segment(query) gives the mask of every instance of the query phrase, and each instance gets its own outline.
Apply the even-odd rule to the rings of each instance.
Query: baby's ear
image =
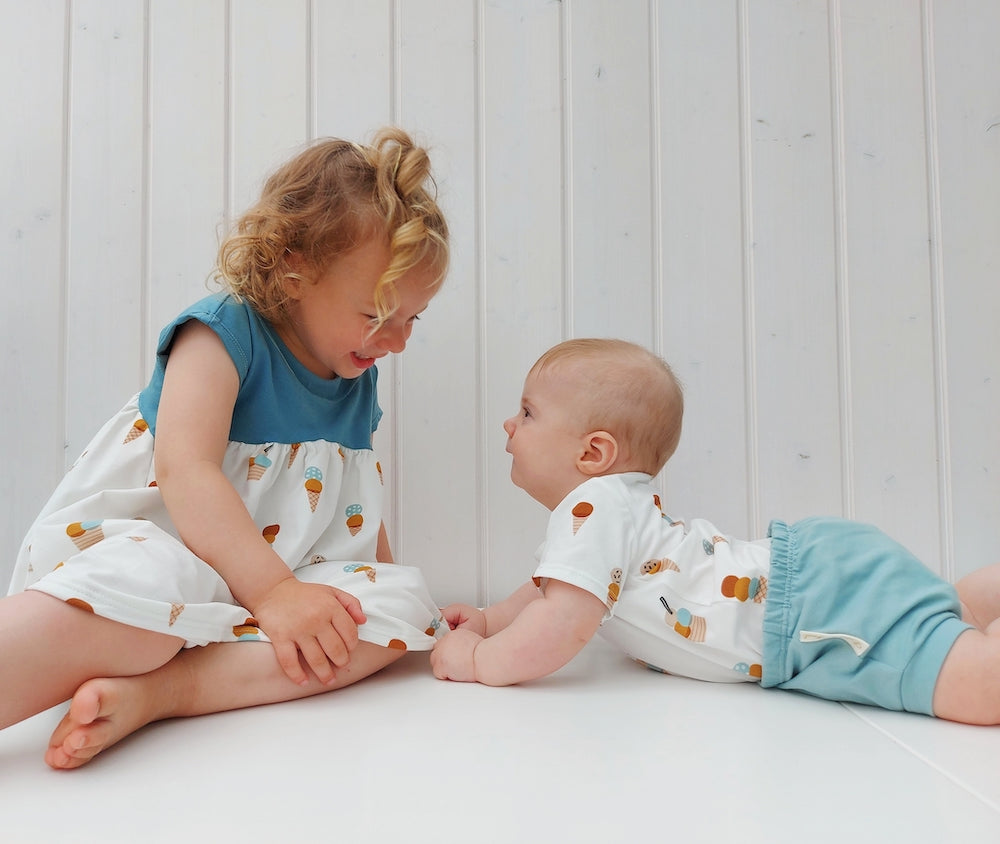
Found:
[[[577,459],[577,468],[584,474],[592,476],[598,476],[609,472],[616,462],[618,455],[618,445],[614,436],[603,430],[589,433],[583,437],[583,447]]]

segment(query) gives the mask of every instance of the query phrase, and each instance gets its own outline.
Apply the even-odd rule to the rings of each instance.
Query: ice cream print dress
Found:
[[[160,391],[167,358],[176,329],[190,319],[200,320],[219,334],[238,370],[240,385],[222,469],[240,495],[265,539],[301,580],[330,584],[357,596],[369,620],[358,628],[361,640],[399,649],[430,650],[442,625],[439,612],[417,568],[373,562],[382,518],[383,474],[370,442],[380,419],[374,367],[355,379],[322,379],[302,367],[270,327],[248,306],[220,293],[196,303],[165,328],[160,337],[155,371],[148,386],[106,423],[64,477],[26,537],[19,554],[10,590],[37,589],[96,614],[135,626],[182,637],[188,646],[224,641],[268,639],[247,610],[237,604],[221,576],[184,546],[163,504],[154,473],[153,448]]]
[[[533,580],[544,590],[547,578],[556,579],[589,591],[605,603],[606,613],[599,633],[636,660],[656,670],[717,682],[759,681],[761,677],[762,628],[770,555],[768,541],[746,542],[726,537],[708,521],[694,519],[689,525],[664,513],[649,475],[635,472],[592,478],[575,489],[553,510]]]

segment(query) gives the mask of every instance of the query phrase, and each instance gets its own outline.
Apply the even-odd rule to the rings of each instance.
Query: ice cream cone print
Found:
[[[371,582],[376,582],[376,571],[372,566],[364,564],[349,564],[343,569],[348,572],[359,572],[364,573]]]
[[[260,480],[271,463],[271,459],[264,453],[250,457],[248,461],[248,467],[247,480]]]
[[[679,608],[675,611],[669,605],[665,598],[661,596],[660,601],[666,610],[665,621],[675,632],[693,642],[704,642],[706,633],[707,625],[704,617],[694,615],[685,608]]]
[[[356,535],[361,529],[365,520],[361,514],[363,507],[359,504],[354,504],[347,507],[345,511],[346,519],[346,524],[352,536]]]
[[[271,524],[262,529],[262,536],[269,544],[273,544],[280,529],[279,524]]]
[[[621,589],[621,584],[623,576],[623,572],[621,568],[616,568],[611,571],[611,582],[608,586],[607,606],[611,607],[618,599]]]
[[[307,492],[311,511],[315,513],[323,487],[322,480],[323,475],[320,469],[315,466],[310,466],[305,471],[305,479],[304,486]]]
[[[93,521],[76,522],[67,526],[66,531],[67,534],[81,551],[104,539],[104,535],[101,520],[91,520]]]
[[[140,417],[133,424],[122,444],[127,444],[142,435],[148,428],[148,423]]]
[[[168,626],[173,626],[180,614],[184,611],[185,605],[183,604],[172,603],[169,619]]]
[[[380,484],[384,485],[384,480],[382,468],[380,462],[376,461],[376,470],[379,478]]]
[[[573,534],[575,535],[586,520],[593,512],[593,506],[588,502],[582,501],[575,505],[572,510],[573,524]]]
[[[680,570],[676,563],[672,560],[668,558],[646,560],[640,568],[640,573],[646,575],[659,573],[667,571],[674,571],[679,572]]]
[[[290,469],[301,447],[301,443],[292,443],[290,447],[290,451],[287,464],[288,469],[289,467]]]
[[[763,576],[753,578],[747,577],[739,577],[735,575],[727,575],[721,583],[721,592],[725,597],[735,598],[743,603],[749,599],[756,603],[762,603],[767,597],[767,578]]]

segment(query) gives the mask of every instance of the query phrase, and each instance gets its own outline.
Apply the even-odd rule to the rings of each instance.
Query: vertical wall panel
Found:
[[[243,0],[230,3],[231,65],[229,69],[231,106],[231,212],[238,214],[258,196],[266,175],[300,149],[307,137],[310,121],[308,73],[310,66],[307,32],[308,3],[304,0]]]
[[[940,535],[937,514],[939,491],[937,479],[933,309],[928,250],[928,200],[924,135],[923,74],[920,21],[909,0],[852,0],[841,5],[843,93],[840,151],[844,173],[844,265],[840,267],[847,306],[840,308],[848,323],[843,334],[848,344],[851,459],[853,514],[902,539],[933,567],[940,565]]]
[[[63,472],[65,444],[64,356],[66,352],[63,293],[63,186],[66,8],[60,0],[33,3],[31,16],[24,16],[19,0],[1,0],[0,14],[8,24],[0,28],[0,103],[4,116],[4,129],[0,134],[0,160],[5,162],[0,182],[0,280],[5,305],[0,310],[0,395],[5,396],[0,414],[0,442],[6,444],[4,475],[0,493],[0,594],[5,594],[11,568],[25,532]]]
[[[156,340],[162,327],[183,309],[216,288],[208,284],[225,218],[226,197],[226,0],[153,0],[150,5],[149,108],[150,136],[148,155],[148,314],[144,375],[151,371]]]
[[[476,106],[477,100],[476,7],[465,0],[409,0],[400,4],[399,35],[398,123],[414,128],[418,140],[429,146],[439,191],[439,200],[450,223],[453,260],[444,286],[415,327],[405,354],[395,359],[397,395],[396,421],[398,452],[392,471],[396,477],[397,543],[407,551],[406,563],[421,566],[437,586],[435,597],[441,602],[467,601],[481,588],[480,554],[482,539],[479,458],[480,433],[472,422],[481,408],[477,347],[479,292],[477,282],[476,219],[477,207]],[[497,438],[486,436],[490,447]]]
[[[650,346],[653,340],[652,297],[652,165],[650,149],[650,95],[649,12],[645,3],[635,2],[622,4],[592,3],[566,4],[569,51],[567,57],[566,147],[570,159],[568,192],[569,213],[565,222],[570,240],[568,324],[575,336],[619,336]]]
[[[839,513],[843,505],[840,472],[840,410],[831,159],[830,71],[826,3],[815,0],[801,3],[749,3],[749,79],[752,156],[753,257],[756,322],[750,341],[756,345],[755,391],[757,395],[760,480],[757,493],[763,518],[793,518],[818,513]]]
[[[394,79],[393,2],[374,3],[369,0],[312,0],[312,38],[313,72],[311,85],[313,90],[316,135],[339,137],[364,142],[375,129],[390,122],[393,116]]]
[[[509,481],[510,457],[504,451],[505,438],[500,423],[518,410],[524,375],[542,350],[562,339],[563,307],[562,155],[561,94],[561,5],[522,1],[499,4],[482,3],[482,115],[483,207],[482,213],[484,309],[479,374],[485,395],[482,438],[485,450],[485,500],[489,515],[484,600],[500,599],[524,582],[533,569],[533,553],[543,535],[547,512]]]
[[[665,471],[664,502],[679,516],[703,516],[713,519],[722,529],[746,536],[758,527],[750,524],[748,511],[744,351],[745,320],[743,287],[740,65],[737,7],[732,3],[700,3],[695,7],[683,0],[659,4],[657,48],[660,59],[658,87],[661,227],[662,231],[662,352],[684,383],[686,399],[684,427],[680,447]]]
[[[1000,4],[962,0],[958,2],[928,2],[930,33],[928,45],[935,71],[932,83],[936,120],[930,128],[936,135],[939,158],[931,163],[940,184],[940,275],[938,281],[946,333],[947,440],[941,447],[948,450],[951,485],[949,489],[954,523],[954,571],[958,576],[999,559],[1000,540],[1000,402],[1000,345],[996,339],[1000,308],[1000,57],[996,37],[1000,29]]]
[[[70,142],[67,172],[67,348],[67,466],[74,461],[101,425],[141,386],[147,376],[142,355],[143,211],[145,92],[145,25],[143,5],[127,0],[82,0],[71,4],[71,64],[73,73],[68,110]]]

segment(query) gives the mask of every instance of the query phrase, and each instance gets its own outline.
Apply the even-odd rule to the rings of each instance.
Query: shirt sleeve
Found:
[[[541,584],[544,579],[555,579],[582,588],[599,598],[607,608],[605,619],[611,617],[628,573],[628,561],[632,555],[636,535],[633,518],[624,490],[602,478],[597,478],[583,484],[563,500],[552,513],[534,577],[536,584]]]

